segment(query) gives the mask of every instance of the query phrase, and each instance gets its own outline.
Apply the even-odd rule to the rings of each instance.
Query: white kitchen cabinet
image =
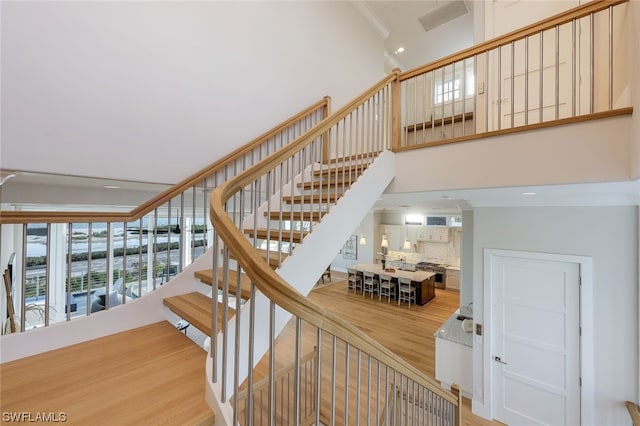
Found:
[[[449,289],[459,290],[460,288],[460,272],[457,270],[447,268],[446,273],[446,288]]]
[[[405,226],[397,225],[381,225],[381,235],[386,233],[388,242],[388,250],[395,251],[402,250],[403,245],[407,235],[407,229]]]
[[[436,337],[436,379],[440,381],[443,388],[449,389],[451,384],[458,384],[465,397],[472,398],[473,381],[472,366],[473,365],[472,354],[472,347],[457,343],[441,338]]]
[[[449,255],[455,257],[460,257],[462,237],[461,229],[457,228],[450,228],[449,239]]]
[[[426,227],[424,226],[409,226],[408,228],[408,232],[409,238],[412,243],[414,243],[417,241],[422,241],[426,240]]]
[[[424,240],[430,242],[440,242],[445,243],[449,241],[448,233],[448,227],[442,227],[426,226],[425,229],[425,236]]]

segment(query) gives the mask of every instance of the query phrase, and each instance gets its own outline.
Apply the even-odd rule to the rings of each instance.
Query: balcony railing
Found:
[[[129,212],[2,211],[0,215],[0,258],[11,258],[7,273],[8,286],[14,302],[16,316],[13,327],[7,322],[6,332],[25,330],[96,313],[141,297],[165,283],[204,253],[211,244],[213,233],[209,218],[209,197],[212,190],[222,183],[285,146],[312,128],[328,114],[331,99],[325,98],[269,131]]]
[[[593,1],[567,12],[410,71],[398,74],[400,89],[394,110],[397,117],[394,138],[394,150],[410,149],[455,142],[535,128],[612,115],[630,113],[629,57],[627,53],[630,40],[626,0]]]

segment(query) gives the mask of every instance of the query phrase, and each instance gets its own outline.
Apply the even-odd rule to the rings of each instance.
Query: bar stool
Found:
[[[375,274],[372,272],[363,272],[363,298],[366,292],[370,293],[372,299],[374,293],[378,291],[378,279],[375,278]]]
[[[399,286],[398,287],[399,292],[398,299],[398,307],[402,301],[409,302],[409,309],[412,302],[415,304],[415,288],[411,284],[411,280],[408,278],[398,278],[398,282]]]
[[[362,278],[355,269],[347,268],[348,274],[348,291],[353,290],[355,294],[357,290],[363,291],[362,290]]]
[[[382,274],[379,274],[379,299],[380,301],[382,296],[386,296],[388,299],[388,303],[390,303],[392,293],[394,298],[397,297],[396,292],[397,287],[395,282],[393,282],[391,276]]]

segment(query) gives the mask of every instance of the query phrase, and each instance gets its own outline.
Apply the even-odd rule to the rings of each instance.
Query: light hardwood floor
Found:
[[[435,380],[435,342],[434,333],[454,312],[459,306],[459,293],[436,289],[436,298],[423,306],[412,305],[409,309],[406,304],[388,303],[383,299],[348,292],[344,274],[332,272],[333,283],[319,286],[310,293],[309,299],[350,322]],[[291,321],[277,338],[275,347],[276,355],[274,363],[276,370],[291,364],[294,358],[295,336],[295,322]],[[303,322],[301,328],[301,353],[308,353],[317,343],[317,329]],[[356,357],[349,364],[349,378],[351,385],[358,380],[358,371],[362,374],[362,389],[367,389],[365,379],[369,368],[367,356],[363,356],[358,370]],[[474,426],[500,425],[501,423],[488,421],[472,414],[469,400],[465,398],[463,406],[463,425]],[[331,371],[333,341],[331,337],[325,334],[322,340],[322,363],[324,371]],[[338,361],[337,366],[336,391],[338,395],[344,395],[346,367]],[[330,390],[333,386],[330,378],[323,375],[322,388],[322,406],[330,406]],[[255,371],[256,380],[266,376],[268,365],[268,359],[262,359]],[[342,396],[339,396],[335,414],[337,419],[343,419],[345,408]],[[349,412],[353,414],[357,406],[356,396],[352,385],[349,400]],[[336,359],[342,360],[345,352],[344,344],[338,342]],[[361,406],[361,421],[365,422],[367,408]],[[374,360],[370,371],[376,371],[377,365]],[[328,415],[324,411],[322,418],[327,419]],[[378,412],[381,412],[383,401]]]
[[[206,353],[166,320],[158,323],[7,363],[0,364],[0,412],[5,413],[29,413],[32,420],[40,413],[64,413],[66,424],[89,425],[107,424],[116,425],[180,425],[213,424],[214,416],[204,399],[204,370]]]

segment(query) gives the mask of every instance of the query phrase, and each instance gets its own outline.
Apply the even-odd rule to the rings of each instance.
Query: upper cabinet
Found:
[[[433,226],[413,226],[391,225],[381,225],[382,233],[386,233],[389,250],[401,250],[407,237],[413,243],[419,241],[445,243],[449,242],[449,227]]]
[[[423,240],[430,242],[440,242],[445,243],[449,241],[449,228],[446,227],[432,226],[425,227],[424,236]]]

